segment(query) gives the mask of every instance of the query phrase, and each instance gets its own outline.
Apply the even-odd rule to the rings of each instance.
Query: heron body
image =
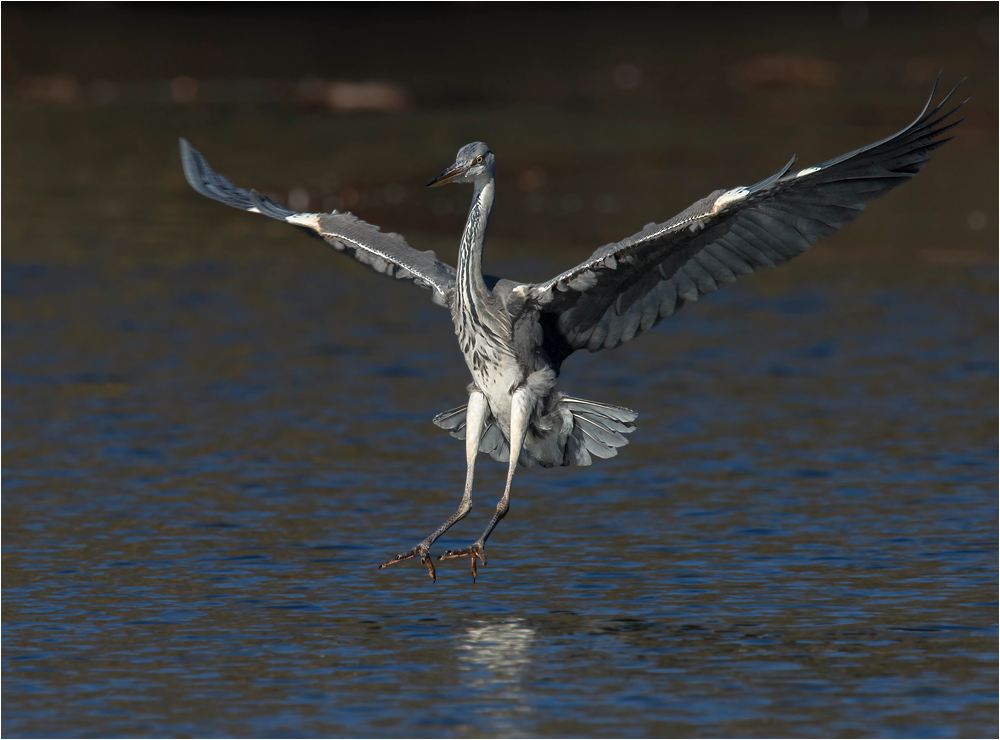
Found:
[[[420,543],[379,567],[419,557],[434,579],[436,571],[429,551],[434,542],[471,510],[476,455],[482,451],[508,464],[507,485],[485,532],[464,550],[448,551],[438,559],[469,557],[474,579],[478,560],[485,565],[485,542],[508,509],[515,466],[590,465],[594,459],[614,456],[633,430],[636,413],[623,407],[566,396],[555,388],[563,361],[578,349],[594,351],[616,347],[646,331],[684,305],[746,274],[783,264],[864,211],[865,203],[913,178],[929,160],[927,153],[948,140],[938,137],[958,123],[946,121],[959,107],[940,113],[953,91],[931,110],[934,91],[917,120],[893,136],[810,168],[792,171],[793,159],[774,175],[751,186],[714,191],[665,223],[650,224],[634,236],[598,249],[586,261],[543,283],[529,284],[483,275],[482,254],[496,189],[495,156],[481,141],[460,148],[455,163],[427,184],[472,183],[473,197],[460,245],[457,268],[444,264],[431,252],[414,251],[399,235],[385,233],[347,213],[298,213],[229,183],[182,139],[181,152],[185,175],[195,191],[224,203],[291,223],[380,272],[431,289],[434,302],[450,309],[459,345],[472,377],[467,404],[438,415],[433,422],[465,442],[468,475],[457,511]]]
[[[575,419],[571,408],[587,402],[567,398],[554,391],[559,367],[546,353],[539,311],[525,305],[524,297],[516,293],[519,284],[509,280],[491,280],[489,285],[481,270],[482,254],[496,187],[494,158],[486,144],[476,142],[460,149],[457,162],[483,160],[464,177],[474,183],[474,193],[460,247],[451,312],[459,344],[474,382],[469,391],[485,396],[485,427],[499,431],[487,435],[482,450],[503,461],[509,461],[512,417],[515,396],[521,390],[521,403],[529,407],[525,436],[517,458],[522,465],[545,465],[591,464],[584,456],[588,440],[593,451],[603,457],[611,456],[625,440],[613,428],[600,431],[613,445],[603,444],[592,436],[599,428],[596,421],[589,422],[593,430],[586,432],[586,419],[574,438]],[[463,438],[467,437],[465,406],[437,416],[434,422]],[[634,411],[608,405],[619,421],[635,419]],[[449,169],[440,176],[440,183],[455,180]],[[592,417],[600,416],[600,404],[589,404]],[[619,431],[631,431],[635,427],[618,425]]]

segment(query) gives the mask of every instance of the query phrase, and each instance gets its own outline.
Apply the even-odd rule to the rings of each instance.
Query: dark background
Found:
[[[3,79],[8,112],[4,207],[17,213],[62,195],[94,212],[123,190],[152,187],[142,219],[163,211],[162,187],[182,188],[169,139],[183,134],[199,147],[232,176],[283,197],[297,185],[312,194],[315,208],[348,188],[347,205],[378,224],[390,217],[374,190],[399,181],[410,193],[385,226],[404,232],[455,233],[466,207],[432,208],[417,190],[466,141],[483,139],[497,151],[502,191],[491,235],[552,250],[569,247],[568,260],[674,213],[713,188],[758,180],[796,154],[805,166],[899,129],[918,112],[939,72],[945,89],[967,76],[958,99],[975,96],[959,138],[933,178],[882,206],[907,216],[856,227],[896,234],[902,249],[933,222],[963,237],[950,255],[916,254],[918,260],[979,261],[994,253],[996,181],[991,163],[997,121],[995,13],[990,5],[946,3],[917,5],[811,4],[799,7],[738,4],[718,12],[688,5],[536,6],[525,8],[470,4],[390,7],[359,5],[248,7],[236,14],[223,6],[11,5],[4,12]],[[373,81],[388,82],[387,113],[336,110],[324,101],[324,84]],[[61,180],[59,191],[25,180],[32,177]],[[29,144],[46,139],[49,161]],[[526,209],[526,190],[546,200]],[[591,221],[571,209],[606,211]],[[54,246],[31,244],[33,255]],[[913,251],[888,259],[913,260]]]
[[[428,5],[30,5],[2,5],[3,513],[3,735],[8,736],[996,736],[997,462],[998,13],[996,4]],[[806,167],[893,134],[916,117],[940,72],[942,94],[960,80],[965,119],[920,175],[786,267],[739,280],[617,351],[572,356],[559,382],[569,394],[638,409],[638,428],[619,456],[585,469],[518,470],[510,513],[489,541],[489,564],[472,585],[465,562],[442,563],[436,585],[412,562],[379,573],[374,566],[413,544],[456,507],[465,473],[462,446],[428,423],[433,414],[462,403],[468,378],[448,317],[420,290],[379,277],[282,224],[226,208],[191,192],[181,173],[176,138],[184,135],[222,174],[301,210],[348,209],[453,263],[470,196],[466,189],[423,187],[467,141],[485,140],[498,156],[498,195],[484,261],[492,274],[542,280],[716,189],[760,181],[796,154]],[[476,509],[435,547],[440,553],[477,536],[502,489],[505,467],[483,458],[477,468]]]

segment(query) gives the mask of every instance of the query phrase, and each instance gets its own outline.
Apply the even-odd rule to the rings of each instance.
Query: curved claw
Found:
[[[449,550],[444,554],[438,557],[439,560],[444,560],[457,558],[467,556],[471,557],[471,572],[474,583],[477,575],[477,568],[476,559],[478,557],[484,567],[487,563],[484,547],[482,543],[477,542],[470,546],[456,551]]]
[[[378,569],[380,570],[412,558],[419,555],[421,562],[427,566],[430,579],[436,583],[436,573],[432,558],[429,555],[428,549],[422,545],[418,545],[407,552],[396,556],[396,557],[380,565]]]

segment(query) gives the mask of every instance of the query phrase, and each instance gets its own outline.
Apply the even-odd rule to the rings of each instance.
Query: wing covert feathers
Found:
[[[414,250],[399,234],[382,232],[379,227],[366,223],[350,213],[334,211],[328,214],[300,213],[280,205],[253,190],[249,191],[236,187],[227,179],[213,170],[204,158],[182,138],[180,144],[182,164],[187,181],[198,193],[231,206],[287,222],[321,238],[338,251],[343,252],[380,273],[399,279],[411,280],[422,287],[432,290],[434,303],[444,306],[448,305],[455,278],[455,269],[437,259],[433,252]]]

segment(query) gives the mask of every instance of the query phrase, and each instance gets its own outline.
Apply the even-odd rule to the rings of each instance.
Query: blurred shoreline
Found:
[[[763,178],[794,154],[810,165],[886,136],[912,120],[941,72],[939,96],[966,75],[957,99],[972,95],[965,120],[915,183],[872,205],[874,211],[801,259],[814,264],[869,261],[951,270],[997,262],[998,52],[995,4],[802,5],[740,5],[711,15],[694,6],[616,4],[613,12],[584,6],[520,8],[475,4],[395,8],[357,5],[285,6],[232,12],[220,7],[141,5],[8,5],[3,9],[3,228],[5,261],[88,260],[94,243],[121,242],[122,257],[137,258],[128,238],[144,241],[143,254],[165,256],[190,242],[191,224],[177,219],[216,212],[190,196],[176,161],[176,138],[183,135],[229,178],[299,210],[347,210],[451,257],[468,205],[464,192],[423,191],[423,184],[466,140],[486,140],[498,154],[499,200],[486,260],[545,254],[562,265],[677,212],[709,191]],[[280,226],[255,222],[231,228],[277,236]],[[76,238],[81,228],[96,239]]]

